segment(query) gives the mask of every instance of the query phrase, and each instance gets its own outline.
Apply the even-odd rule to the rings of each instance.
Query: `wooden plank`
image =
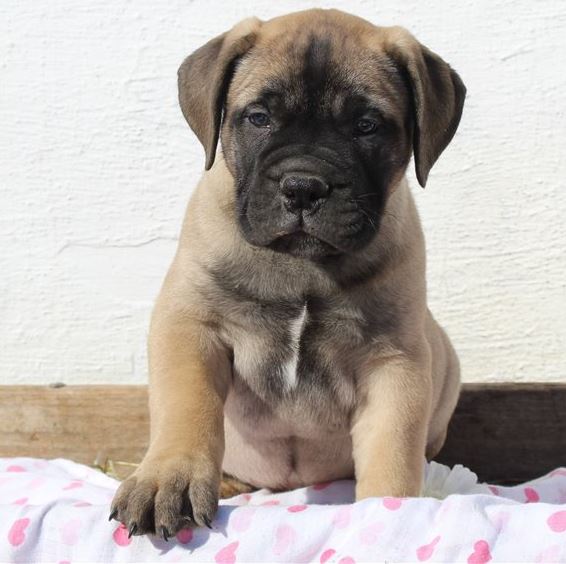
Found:
[[[78,462],[91,465],[100,453],[113,460],[139,462],[147,446],[149,433],[147,399],[147,390],[145,386],[65,386],[61,387],[23,386],[0,386],[0,419],[2,426],[0,437],[0,457],[27,456],[47,458],[68,458]],[[122,477],[132,469],[124,467],[118,474]]]
[[[437,460],[450,465],[460,463],[474,470],[482,480],[492,483],[519,483],[542,475],[557,467],[566,466],[566,384],[541,383],[537,384],[468,384],[464,386],[457,409],[451,423],[446,443]]]
[[[0,456],[30,456],[48,458],[63,457],[91,465],[100,452],[112,460],[136,463],[140,461],[147,446],[149,434],[146,386],[0,386],[0,419],[2,426],[0,437]],[[566,466],[566,384],[466,384],[450,427],[446,445],[438,457],[439,461],[451,465],[460,463],[474,470],[482,479],[494,483],[515,483],[539,476],[558,466]],[[131,469],[123,467],[121,476]]]

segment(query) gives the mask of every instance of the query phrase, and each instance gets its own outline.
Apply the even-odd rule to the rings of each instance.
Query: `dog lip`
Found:
[[[276,234],[273,243],[287,241],[311,240],[315,240],[320,242],[336,250],[339,250],[336,246],[322,238],[312,234],[302,226],[295,229],[283,231]]]
[[[341,253],[340,249],[324,240],[308,233],[300,229],[292,233],[288,233],[273,240],[268,246],[270,249],[281,252],[289,252],[294,255],[298,250],[299,255],[308,256],[309,253],[304,254],[306,249],[310,247],[317,250],[312,257],[332,256]],[[320,255],[320,250],[324,250],[322,255]],[[304,251],[300,251],[301,247]]]

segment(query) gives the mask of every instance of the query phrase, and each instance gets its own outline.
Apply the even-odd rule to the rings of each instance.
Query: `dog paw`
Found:
[[[110,520],[115,519],[123,523],[129,532],[129,536],[149,533],[161,535],[166,541],[180,530],[194,524],[210,527],[218,506],[220,475],[220,471],[213,462],[181,456],[146,458],[133,475],[122,483],[116,493],[111,506]]]

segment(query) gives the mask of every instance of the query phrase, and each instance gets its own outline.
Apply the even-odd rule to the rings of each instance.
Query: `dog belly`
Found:
[[[355,406],[355,378],[352,370],[345,370],[342,349],[348,343],[348,323],[341,318],[331,327],[340,324],[341,330],[338,336],[327,330],[316,316],[324,314],[329,319],[333,313],[300,304],[283,324],[279,319],[283,314],[269,316],[263,311],[262,323],[250,324],[244,332],[240,326],[226,332],[224,340],[231,344],[234,352],[232,384],[225,405],[225,452],[223,470],[243,481],[258,487],[286,489],[353,476],[352,447],[350,435],[350,419]]]
[[[225,452],[223,466],[224,471],[253,486],[279,490],[290,489],[338,479],[352,478],[354,474],[351,439],[348,433],[339,433],[306,437],[299,436],[293,433],[289,425],[266,422],[255,432],[242,421],[234,421],[229,417],[225,417]]]

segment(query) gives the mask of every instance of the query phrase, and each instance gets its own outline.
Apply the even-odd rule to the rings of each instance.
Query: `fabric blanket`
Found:
[[[372,561],[411,561],[484,563],[489,562],[566,562],[566,469],[558,469],[540,478],[516,487],[467,488],[440,466],[428,469],[429,487],[442,490],[462,488],[470,493],[449,495],[443,499],[425,497],[413,499],[375,498],[353,503],[353,482],[339,481],[277,494],[264,490],[222,501],[212,529],[186,529],[167,542],[157,537],[128,537],[126,529],[108,520],[109,506],[118,482],[98,471],[66,460],[0,459],[0,560],[10,562],[68,562],[191,561],[224,563],[247,562],[311,562],[349,564]],[[438,469],[445,484],[439,484]]]

